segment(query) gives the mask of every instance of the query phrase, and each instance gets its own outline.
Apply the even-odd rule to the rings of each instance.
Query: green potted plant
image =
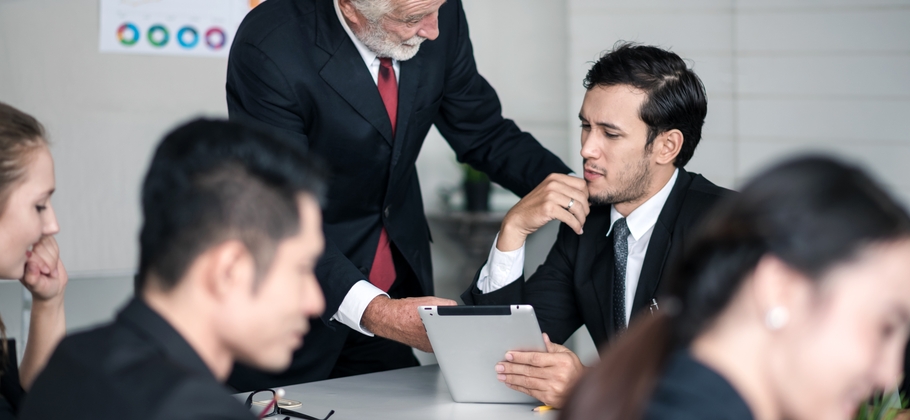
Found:
[[[489,211],[490,207],[489,203],[490,199],[491,183],[488,176],[484,173],[475,169],[467,164],[462,164],[464,176],[463,181],[463,189],[465,197],[465,209],[469,212],[484,212]]]
[[[907,399],[896,390],[886,394],[882,393],[878,393],[872,397],[870,401],[861,405],[857,410],[854,420],[901,420],[910,419],[910,412],[905,409],[907,405]]]

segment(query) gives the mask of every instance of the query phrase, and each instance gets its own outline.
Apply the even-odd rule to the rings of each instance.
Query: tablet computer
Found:
[[[503,360],[507,351],[532,351],[547,352],[533,307],[529,305],[511,305],[507,306],[421,306],[419,311],[444,378],[454,401],[459,402],[506,403],[536,403],[536,399],[526,394],[513,390],[498,380],[495,365]]]

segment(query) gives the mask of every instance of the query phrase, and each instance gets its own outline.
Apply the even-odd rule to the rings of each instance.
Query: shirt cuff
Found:
[[[506,252],[501,251],[496,248],[499,233],[493,243],[487,262],[482,268],[477,284],[477,287],[485,294],[496,291],[510,284],[522,276],[525,257],[525,243],[518,249]]]
[[[387,293],[365,280],[361,280],[354,284],[343,300],[337,312],[333,315],[331,319],[337,321],[362,334],[372,337],[374,334],[361,325],[362,316],[369,303],[377,296],[382,295],[389,297]]]

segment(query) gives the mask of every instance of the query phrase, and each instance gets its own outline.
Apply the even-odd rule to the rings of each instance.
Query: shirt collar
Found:
[[[629,214],[626,221],[631,235],[636,241],[656,224],[663,207],[670,194],[677,179],[679,171],[677,167],[669,180],[661,190]],[[612,227],[616,220],[624,217],[616,210],[615,206],[611,206],[611,221],[610,228],[607,233],[608,237],[612,231]]]
[[[167,358],[195,372],[212,377],[214,380],[214,375],[199,355],[183,337],[160,315],[139,298],[133,298],[130,302],[118,315],[118,322],[123,322],[128,324],[153,345],[161,349],[166,354]]]
[[[349,37],[351,39],[362,58],[369,68],[377,58],[377,54],[373,52],[360,41],[355,35],[347,23],[340,9],[338,0],[333,0],[334,7],[338,18],[342,26]]]

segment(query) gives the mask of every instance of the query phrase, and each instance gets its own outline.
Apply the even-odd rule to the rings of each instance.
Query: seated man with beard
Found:
[[[512,388],[526,393],[558,408],[584,369],[577,356],[561,344],[584,324],[599,348],[627,328],[628,320],[646,308],[657,310],[659,305],[655,298],[668,262],[681,252],[701,216],[729,191],[683,169],[698,144],[707,109],[705,90],[700,80],[678,55],[655,47],[623,44],[601,57],[589,71],[584,82],[587,90],[580,113],[584,179],[554,173],[507,212],[486,266],[481,269],[473,284],[462,296],[465,303],[479,305],[524,303],[534,306],[549,352],[508,352],[506,361],[495,366],[499,379]],[[558,237],[543,265],[526,281],[523,277],[525,238],[553,219],[561,221]]]

